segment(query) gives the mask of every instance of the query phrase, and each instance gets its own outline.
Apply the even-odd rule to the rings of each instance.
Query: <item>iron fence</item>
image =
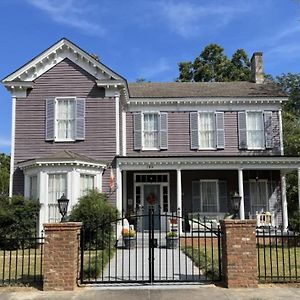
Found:
[[[0,237],[0,286],[11,285],[28,284],[37,286],[42,284],[43,280],[43,261],[44,239],[43,235],[39,237],[35,236],[27,237]]]
[[[295,232],[286,231],[277,228],[269,227],[270,228],[257,229],[256,235],[257,243],[258,275],[260,282],[300,282],[300,234]]]

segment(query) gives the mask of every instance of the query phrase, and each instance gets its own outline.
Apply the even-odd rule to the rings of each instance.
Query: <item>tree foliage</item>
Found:
[[[218,82],[235,81],[245,81],[250,80],[250,62],[246,53],[243,49],[237,49],[230,60],[224,53],[224,49],[220,46],[216,44],[210,44],[204,48],[200,55],[195,58],[194,61],[182,62],[178,63],[179,69],[179,76],[176,81],[185,82],[193,81],[198,82],[209,82],[214,81]]]
[[[7,238],[15,239],[15,238],[19,239],[30,237],[36,234],[38,217],[39,213],[40,205],[37,201],[25,199],[21,196],[14,196],[11,198],[3,194],[0,198],[0,237],[4,238],[4,240],[0,240],[0,248],[15,248],[19,247],[19,243],[15,240],[8,242]]]
[[[0,155],[0,195],[8,195],[9,187],[10,166],[10,156],[7,155],[3,153],[1,154]]]
[[[107,246],[109,243],[112,230],[112,222],[117,221],[118,213],[117,209],[108,203],[106,195],[95,190],[90,190],[87,195],[81,197],[76,205],[74,206],[69,218],[70,221],[78,221],[83,222],[83,227],[86,237],[90,238],[90,243],[103,243],[103,247]]]

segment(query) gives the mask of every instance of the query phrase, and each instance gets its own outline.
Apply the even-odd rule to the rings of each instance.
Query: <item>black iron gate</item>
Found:
[[[221,232],[219,226],[215,220],[210,220],[197,214],[189,214],[182,217],[175,212],[171,213],[160,213],[149,207],[145,213],[142,209],[135,213],[123,216],[119,219],[105,222],[88,231],[83,229],[81,235],[80,280],[81,284],[104,283],[143,283],[166,282],[212,282],[221,280]]]

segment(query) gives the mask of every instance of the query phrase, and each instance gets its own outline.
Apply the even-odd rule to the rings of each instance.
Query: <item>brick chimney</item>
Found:
[[[258,84],[262,84],[264,81],[263,65],[262,60],[262,52],[254,52],[251,59],[251,81],[252,81]]]

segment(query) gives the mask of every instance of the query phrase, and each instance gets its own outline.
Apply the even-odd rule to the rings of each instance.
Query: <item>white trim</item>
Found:
[[[12,112],[11,139],[11,151],[10,168],[10,172],[9,191],[9,197],[12,197],[13,193],[13,181],[14,169],[15,151],[15,127],[16,121],[15,123],[16,117],[16,97],[12,97]]]
[[[283,221],[282,219],[283,229],[286,230],[287,230],[288,226],[288,216],[287,203],[286,186],[286,177],[284,172],[281,172],[281,189],[282,207],[282,211]]]
[[[120,103],[120,99],[119,95],[115,95],[115,107],[116,129],[116,155],[119,155],[120,153]]]
[[[116,206],[119,212],[122,214],[122,173],[121,169],[117,163],[116,170]]]
[[[240,211],[239,209],[240,219],[242,220],[246,219],[245,218],[244,196],[244,188],[243,183],[244,185],[243,175],[243,171],[244,170],[240,169],[238,171],[238,180],[239,196],[241,197],[240,204]]]
[[[22,81],[32,81],[46,72],[51,68],[66,58],[69,59],[92,75],[98,79],[107,79],[111,77],[115,79],[122,79],[122,78],[98,61],[79,48],[71,42],[65,39],[62,39],[55,44],[43,53],[39,55],[34,59],[16,71],[5,78],[3,80],[4,83],[18,79]]]
[[[182,178],[181,169],[177,169],[177,204],[177,213],[179,213],[179,218],[180,216],[179,223],[179,227],[178,229],[180,234],[182,234],[182,218],[181,220],[182,214]]]
[[[274,157],[270,156],[262,157],[250,156],[222,157],[218,156],[202,157],[172,157],[168,156],[164,157],[160,156],[155,156],[153,157],[121,157],[117,158],[119,166],[124,170],[135,170],[133,171],[142,170],[175,170],[179,168],[183,170],[188,170],[192,169],[197,170],[205,169],[218,170],[226,170],[230,169],[235,170],[242,169],[257,170],[258,168],[261,170],[295,170],[300,167],[300,157]]]
[[[140,201],[140,205],[144,207],[145,200],[144,197],[144,186],[147,185],[160,185],[160,203],[161,213],[163,213],[163,187],[167,186],[168,190],[168,212],[170,212],[170,178],[169,173],[148,173],[144,172],[146,173],[134,173],[133,175],[134,189],[134,208],[136,208],[136,187],[140,185],[141,190]],[[158,175],[167,176],[167,182],[137,182],[136,180],[136,176],[139,175]]]
[[[127,150],[127,143],[126,138],[127,134],[126,129],[127,131],[126,124],[126,111],[124,110],[122,110],[122,156],[126,156]]]
[[[280,147],[281,155],[284,155],[284,150],[283,135],[283,130],[282,115],[282,111],[281,108],[278,112],[279,123],[279,127],[280,141]]]

